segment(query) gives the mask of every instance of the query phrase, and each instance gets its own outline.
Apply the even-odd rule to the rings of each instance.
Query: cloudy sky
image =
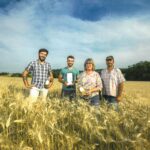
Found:
[[[109,55],[114,55],[116,62],[116,66],[121,67],[126,67],[140,61],[150,60],[150,0],[0,0],[0,58],[0,72],[22,72],[29,62],[37,59],[38,50],[41,48],[47,48],[49,51],[49,55],[47,59],[51,64],[52,68],[63,68],[66,64],[66,57],[71,54],[75,56],[76,60],[75,66],[80,69],[83,69],[83,64],[86,58],[92,57],[96,64],[96,68],[105,68],[105,57]]]

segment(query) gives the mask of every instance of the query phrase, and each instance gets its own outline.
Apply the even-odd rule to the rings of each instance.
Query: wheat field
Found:
[[[123,94],[122,102],[119,105],[119,110],[117,113],[104,102],[103,101],[99,107],[91,106],[86,102],[78,98],[76,101],[69,102],[67,99],[60,99],[60,91],[61,85],[55,80],[53,85],[48,94],[47,103],[43,103],[40,99],[31,106],[28,98],[29,90],[25,88],[21,78],[0,77],[0,150],[149,150],[150,148],[150,82],[126,82]]]

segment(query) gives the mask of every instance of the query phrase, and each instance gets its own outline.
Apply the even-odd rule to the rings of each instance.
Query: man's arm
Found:
[[[74,84],[78,83],[79,78],[79,74],[80,74],[78,69],[76,76],[76,80],[75,78]]]
[[[65,82],[61,73],[60,73],[58,77],[58,81],[66,86],[67,86],[67,82]]]
[[[29,71],[28,70],[24,70],[24,72],[22,74],[23,81],[26,88],[31,88],[31,86],[28,82],[27,77],[29,73]]]
[[[120,102],[121,100],[123,90],[124,86],[124,82],[123,82],[119,84],[118,89],[118,94],[116,100],[117,98],[117,102]]]
[[[54,79],[53,74],[54,73],[50,72],[49,77],[49,83],[48,88],[50,88],[53,84]]]

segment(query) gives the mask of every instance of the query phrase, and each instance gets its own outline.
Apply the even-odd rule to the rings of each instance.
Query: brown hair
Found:
[[[95,68],[95,64],[92,58],[89,58],[85,60],[84,65],[84,70],[86,70],[86,65],[87,63],[91,63],[93,67],[92,69],[94,72]]]

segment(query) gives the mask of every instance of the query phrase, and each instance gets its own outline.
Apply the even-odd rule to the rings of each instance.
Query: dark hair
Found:
[[[114,58],[111,54],[111,56],[107,56],[106,59],[107,61],[109,59],[114,60]]]
[[[44,48],[40,48],[42,49],[39,49],[39,53],[44,52],[46,52],[48,56],[48,50]]]
[[[75,59],[74,56],[70,55],[66,58],[69,59],[70,58]]]

